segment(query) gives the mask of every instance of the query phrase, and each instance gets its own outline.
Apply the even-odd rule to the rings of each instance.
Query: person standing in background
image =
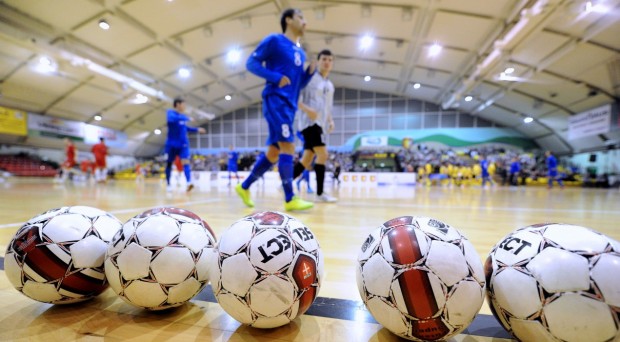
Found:
[[[95,181],[99,183],[105,183],[107,176],[107,163],[106,158],[108,153],[108,149],[105,143],[105,139],[102,137],[99,138],[100,142],[94,145],[91,150],[94,156],[95,161],[94,166],[95,171],[94,172]]]
[[[192,121],[194,119],[184,114],[186,109],[184,99],[178,97],[173,100],[173,108],[167,111],[167,117],[168,133],[165,148],[167,156],[167,160],[165,172],[167,187],[167,191],[173,190],[170,185],[170,181],[172,169],[172,165],[176,157],[179,156],[183,165],[183,168],[187,183],[186,191],[188,192],[192,190],[194,186],[191,180],[190,156],[188,132],[199,133],[206,133],[205,129],[201,127],[198,128],[185,126],[188,121]]]

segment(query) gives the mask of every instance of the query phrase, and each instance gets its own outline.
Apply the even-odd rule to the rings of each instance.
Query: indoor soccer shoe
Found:
[[[316,197],[316,201],[319,202],[323,202],[332,203],[337,201],[338,199],[335,197],[328,195],[330,194],[324,193],[320,195],[317,195]]]
[[[284,206],[286,211],[289,211],[304,210],[312,208],[314,205],[314,203],[306,201],[296,196],[294,196],[291,200],[291,201],[285,203]]]
[[[243,189],[241,185],[242,184],[238,184],[234,187],[236,192],[242,200],[245,205],[249,207],[254,207],[254,203],[251,199],[249,190]]]

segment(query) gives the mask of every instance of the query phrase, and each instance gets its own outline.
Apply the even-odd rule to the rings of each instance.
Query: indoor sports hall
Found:
[[[0,0],[0,337],[0,341],[390,341],[406,340],[491,341],[620,341],[620,102],[620,0],[373,0],[369,1],[311,0]],[[296,7],[295,18],[305,25],[297,48],[305,51],[306,66],[324,49],[332,51],[333,130],[324,132],[328,152],[324,188],[336,201],[318,201],[316,172],[310,170],[308,183],[295,179],[291,185],[295,195],[315,204],[311,209],[286,212],[278,163],[249,187],[254,207],[244,204],[235,186],[252,177],[252,169],[265,151],[269,130],[262,108],[265,81],[246,69],[246,63],[266,36],[281,32],[281,13]],[[185,289],[163,281],[156,267],[169,250],[148,246],[140,233],[153,215],[175,221],[178,232],[165,248],[179,247],[186,240],[194,265],[186,280],[203,281],[195,296],[168,310],[148,310],[131,299],[129,268],[139,258],[124,258],[125,249],[152,252],[139,295],[147,302],[163,292],[166,297]],[[171,165],[170,184],[166,182],[167,111],[182,97],[189,126],[205,130],[188,134],[191,156],[178,167]],[[62,279],[118,275],[92,299],[67,304],[75,293],[61,280],[46,279],[42,274],[62,272]],[[190,222],[213,235],[213,243],[198,253],[190,248],[198,242],[184,237],[183,222]],[[105,138],[107,166],[101,180],[90,167],[99,138]],[[100,209],[115,229],[105,241],[92,215],[84,206]],[[311,259],[314,297],[309,303],[297,277],[305,275]],[[299,251],[279,269],[256,267],[290,251]],[[264,240],[274,216],[288,223],[277,231],[290,235]],[[82,229],[68,217],[88,217],[90,225],[78,239],[58,240]],[[277,311],[284,324],[266,315],[288,299],[292,309]],[[168,232],[155,225],[148,238],[160,241]],[[164,260],[179,270],[186,261],[176,254]],[[66,166],[68,144],[74,145],[75,165]],[[99,268],[80,267],[79,255],[99,264]],[[224,250],[248,242],[234,257]],[[53,222],[64,222],[63,233],[52,233]],[[238,173],[228,172],[233,150]],[[305,251],[307,240],[317,241],[314,251]],[[206,265],[210,283],[203,277],[198,265]],[[247,312],[254,326],[239,322]],[[296,139],[297,154],[304,146]]]

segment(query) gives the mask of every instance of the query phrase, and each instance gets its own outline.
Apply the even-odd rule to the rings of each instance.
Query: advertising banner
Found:
[[[27,113],[22,111],[17,110],[3,107],[0,106],[0,134],[8,134],[22,136],[27,136]]]
[[[568,136],[570,140],[577,139],[585,137],[609,132],[611,119],[611,105],[610,104],[595,108],[585,112],[569,117]]]

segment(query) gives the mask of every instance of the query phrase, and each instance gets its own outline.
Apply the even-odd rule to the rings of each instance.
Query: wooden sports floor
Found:
[[[214,300],[209,287],[195,299],[179,308],[164,312],[148,312],[126,304],[108,289],[103,295],[89,302],[66,306],[57,306],[36,302],[18,293],[7,280],[3,268],[0,272],[0,341],[294,341],[396,341],[400,339],[374,321],[364,308],[358,293],[355,278],[356,257],[363,241],[371,230],[391,218],[406,215],[431,216],[457,228],[472,241],[483,261],[493,245],[509,232],[520,227],[541,222],[563,222],[592,228],[620,241],[620,192],[616,190],[571,188],[547,190],[543,187],[452,188],[398,187],[363,188],[343,187],[330,191],[341,199],[335,204],[317,204],[313,210],[292,214],[306,224],[318,238],[325,256],[326,276],[316,301],[307,314],[280,328],[264,330],[242,326],[225,313]],[[123,221],[155,206],[174,206],[190,210],[203,217],[217,234],[238,219],[255,211],[244,207],[232,189],[225,186],[197,189],[188,194],[181,190],[168,194],[158,180],[148,180],[141,185],[131,181],[118,181],[95,185],[55,184],[49,179],[13,179],[0,183],[0,257],[4,256],[6,246],[23,222],[49,209],[63,206],[84,205],[100,208],[113,214]],[[462,334],[455,337],[451,341],[509,341],[509,336],[494,319],[485,303],[471,326]],[[283,210],[281,191],[259,187],[252,189],[258,210]]]

